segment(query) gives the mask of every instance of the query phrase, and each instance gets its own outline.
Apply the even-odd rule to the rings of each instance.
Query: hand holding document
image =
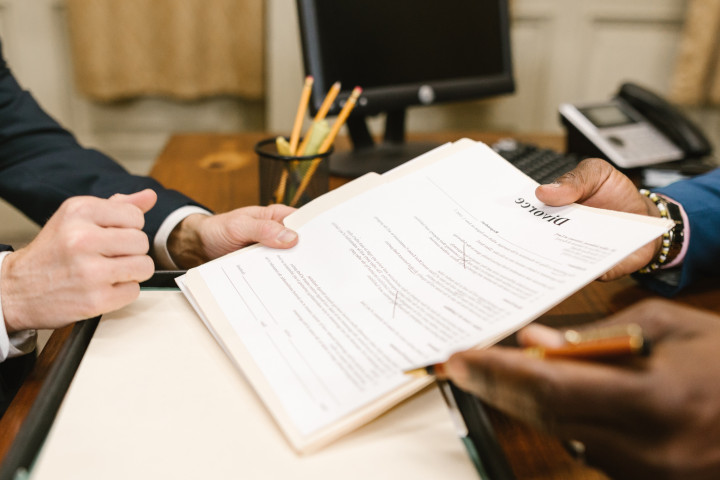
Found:
[[[308,453],[371,420],[430,383],[432,378],[411,378],[402,372],[443,361],[456,351],[487,346],[522,327],[594,279],[641,246],[662,234],[670,226],[665,220],[606,211],[577,205],[554,207],[541,204],[533,195],[537,185],[482,143],[462,140],[436,149],[383,175],[369,174],[304,206],[285,221],[301,234],[298,246],[282,251],[253,246],[189,271],[180,281],[181,288],[219,343],[248,379],[296,450]]]

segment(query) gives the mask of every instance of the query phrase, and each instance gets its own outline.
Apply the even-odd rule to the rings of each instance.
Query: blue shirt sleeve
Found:
[[[708,275],[718,275],[720,264],[720,169],[716,169],[710,172],[692,179],[677,182],[655,191],[671,198],[682,205],[688,217],[690,236],[687,252],[682,264],[679,268],[675,285],[663,281],[663,275],[634,275],[639,282],[666,296],[674,295],[700,277]]]

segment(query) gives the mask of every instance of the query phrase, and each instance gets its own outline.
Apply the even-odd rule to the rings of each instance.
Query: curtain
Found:
[[[711,105],[720,106],[720,0],[689,0],[683,35],[672,81],[669,97],[673,102],[684,105]]]
[[[261,99],[264,94],[264,0],[66,0],[75,80],[79,91],[93,100],[112,101],[149,95],[188,100],[220,95],[230,95],[250,99]]]

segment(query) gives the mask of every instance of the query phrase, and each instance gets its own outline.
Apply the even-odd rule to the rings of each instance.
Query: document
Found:
[[[446,360],[455,351],[490,345],[531,321],[615,265],[633,251],[657,237],[671,226],[666,221],[579,206],[551,207],[539,202],[533,192],[538,185],[482,143],[462,140],[433,151],[385,175],[372,175],[298,211],[300,243],[289,251],[259,247],[248,248],[189,271],[180,281],[181,288],[220,344],[257,391],[296,451],[313,451],[375,417],[427,385],[430,380],[408,378],[402,371]]]

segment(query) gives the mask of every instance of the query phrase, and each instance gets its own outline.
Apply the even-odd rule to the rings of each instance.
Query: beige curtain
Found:
[[[76,84],[81,92],[94,100],[111,101],[147,95],[165,96],[187,100],[219,95],[231,95],[251,99],[262,99],[264,87],[264,0],[66,0]]]
[[[670,98],[674,102],[685,105],[713,105],[720,106],[720,0],[689,0],[682,41],[671,85]]]

